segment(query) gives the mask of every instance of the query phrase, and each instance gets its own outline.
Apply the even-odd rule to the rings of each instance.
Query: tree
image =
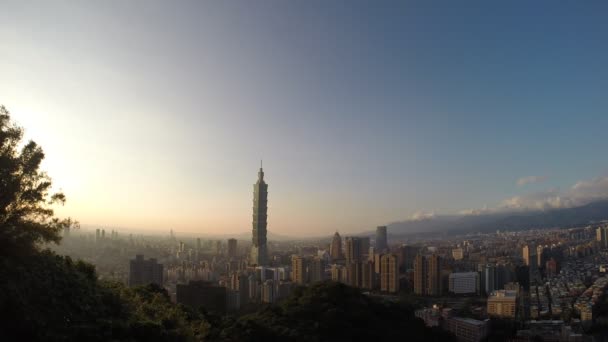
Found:
[[[63,193],[51,193],[52,179],[44,172],[40,170],[40,165],[45,156],[42,148],[32,141],[23,144],[23,129],[11,121],[10,113],[4,106],[0,106],[0,255],[4,256],[23,255],[29,255],[38,250],[39,243],[60,241],[59,231],[68,226],[78,225],[70,219],[61,220],[54,217],[52,205],[65,202],[65,197]]]

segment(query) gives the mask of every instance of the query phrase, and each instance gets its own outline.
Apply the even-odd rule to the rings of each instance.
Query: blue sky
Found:
[[[608,97],[608,4],[601,1],[532,2],[442,1],[315,1],[39,2],[4,2],[0,14],[0,99],[31,137],[43,145],[47,153],[46,168],[70,201],[59,212],[92,224],[207,233],[249,231],[252,187],[261,157],[270,187],[270,231],[295,235],[359,231],[421,213],[450,214],[473,208],[500,207],[505,199],[535,197],[547,192],[565,194],[580,180],[603,180],[608,164],[605,158]],[[517,186],[517,179],[532,176],[542,181]]]

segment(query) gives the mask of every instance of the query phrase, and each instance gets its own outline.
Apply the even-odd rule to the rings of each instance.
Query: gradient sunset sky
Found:
[[[389,222],[435,214],[454,214],[470,209],[499,207],[513,199],[537,198],[538,194],[568,192],[582,181],[602,180],[608,169],[608,1],[222,1],[0,1],[0,100],[30,137],[43,146],[47,155],[44,167],[69,200],[57,213],[78,219],[82,224],[217,234],[250,231],[253,185],[262,158],[269,188],[269,231],[294,236],[364,231]]]

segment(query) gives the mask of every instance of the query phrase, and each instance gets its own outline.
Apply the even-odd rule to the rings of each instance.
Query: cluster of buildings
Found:
[[[295,241],[267,241],[268,187],[261,167],[253,191],[252,241],[229,239],[225,240],[177,239],[172,231],[168,238],[160,239],[130,235],[119,238],[118,232],[112,231],[107,239],[104,230],[97,230],[93,237],[77,237],[73,232],[64,232],[69,238],[61,248],[76,248],[81,244],[89,247],[79,251],[84,259],[97,265],[101,277],[116,277],[132,286],[154,283],[164,286],[176,302],[221,313],[234,312],[248,305],[272,304],[288,296],[295,287],[331,280],[359,288],[364,292],[394,300],[397,293],[409,293],[425,301],[430,306],[415,313],[429,325],[439,326],[454,333],[463,341],[480,341],[491,333],[487,319],[494,317],[520,322],[522,339],[530,334],[543,333],[547,336],[564,336],[577,340],[584,322],[592,322],[595,302],[603,296],[607,284],[608,254],[608,228],[602,225],[577,228],[494,232],[423,238],[391,236],[390,244],[387,226],[378,226],[374,234],[342,237],[337,231],[331,239]],[[134,255],[134,259],[120,263],[114,262],[119,258],[128,260]],[[464,310],[467,301],[473,306]],[[80,244],[69,243],[80,238]]]

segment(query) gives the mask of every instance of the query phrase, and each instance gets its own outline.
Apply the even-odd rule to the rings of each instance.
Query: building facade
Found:
[[[145,260],[143,255],[136,255],[136,259],[130,260],[129,281],[129,286],[134,286],[145,285],[153,283],[158,285],[163,286],[163,265],[158,263],[156,259],[152,258],[148,260]]]

